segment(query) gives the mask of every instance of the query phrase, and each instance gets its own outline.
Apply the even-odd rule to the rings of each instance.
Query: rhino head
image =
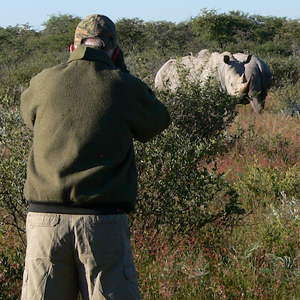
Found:
[[[251,59],[251,54],[245,62],[240,62],[233,57],[234,56],[224,55],[223,59],[223,63],[219,70],[220,70],[220,76],[222,87],[231,95],[244,97],[243,96],[249,92],[249,88],[250,78],[247,82],[245,75],[245,69],[244,65],[248,63]]]

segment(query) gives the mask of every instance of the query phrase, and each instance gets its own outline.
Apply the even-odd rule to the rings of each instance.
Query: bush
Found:
[[[31,138],[20,117],[18,108],[15,105],[16,100],[3,90],[1,94],[0,113],[0,194],[1,211],[0,220],[0,243],[1,247],[0,258],[0,291],[1,289],[0,299],[19,299],[21,281],[23,270],[23,265],[25,249],[25,218],[27,206],[23,197],[23,188],[26,170],[27,154],[29,145]]]
[[[16,247],[13,250],[10,246],[9,248],[1,250],[0,255],[0,289],[1,291],[0,296],[0,300],[15,300],[20,298],[20,289],[22,278],[23,272],[24,250]],[[5,234],[2,231],[1,234]]]
[[[271,54],[273,55],[266,55],[265,59],[264,60],[270,68],[272,73],[273,85],[273,86],[278,87],[279,87],[287,81],[287,80],[294,84],[295,83],[299,80],[300,76],[300,61],[299,56],[289,56],[285,57],[281,55],[275,54]]]
[[[235,186],[238,193],[248,199],[252,208],[268,205],[275,203],[281,198],[282,191],[291,196],[298,195],[300,191],[300,184],[298,179],[300,174],[300,170],[299,166],[295,166],[288,169],[284,172],[280,169],[272,166],[266,167],[259,164],[257,160],[253,165],[248,165],[248,174],[239,174],[238,179],[239,179]]]
[[[203,162],[219,151],[224,139],[223,131],[233,119],[236,114],[234,109],[237,99],[222,92],[214,86],[206,85],[200,87],[196,84],[186,83],[177,91],[176,95],[166,91],[159,94],[160,99],[168,106],[172,119],[172,125],[160,135],[145,145],[136,142],[136,152],[139,175],[139,195],[137,208],[134,216],[142,227],[159,229],[167,225],[171,235],[177,232],[191,233],[205,225],[218,219],[220,223],[229,221],[244,213],[243,209],[239,207],[238,196],[233,187],[225,181],[224,174],[218,174],[209,171],[201,166]]]
[[[300,81],[294,83],[289,79],[284,79],[286,80],[282,80],[282,87],[275,90],[272,94],[273,102],[274,102],[273,109],[276,113],[279,113],[286,116],[299,116],[300,112],[300,100],[299,96],[300,92]]]
[[[2,158],[0,164],[0,179],[1,185],[0,200],[2,211],[6,211],[1,216],[1,224],[10,224],[12,223],[22,231],[24,228],[24,224],[26,209],[25,201],[23,198],[23,187],[25,179],[27,156],[29,145],[31,137],[24,125],[19,114],[18,108],[9,104],[15,102],[5,93],[1,98],[0,115],[1,113],[0,145],[0,153]]]

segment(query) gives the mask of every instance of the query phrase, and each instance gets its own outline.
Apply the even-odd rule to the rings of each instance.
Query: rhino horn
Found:
[[[244,85],[242,84],[247,82],[245,75],[245,73],[243,73],[237,80],[237,84],[241,86]]]
[[[244,72],[238,80],[240,83],[246,83],[246,79],[245,74]]]
[[[240,91],[239,94],[247,94],[249,90],[249,86],[251,78],[247,81],[248,82],[243,83]],[[244,74],[240,77],[243,77],[243,75],[245,80],[245,75]]]

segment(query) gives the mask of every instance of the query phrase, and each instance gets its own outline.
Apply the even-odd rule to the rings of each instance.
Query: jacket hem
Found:
[[[106,215],[123,214],[127,213],[125,209],[120,205],[120,206],[114,204],[114,205],[103,204],[91,205],[72,203],[68,204],[54,203],[53,202],[49,203],[41,202],[42,203],[29,201],[29,205],[28,212],[51,213],[63,214],[96,215]]]

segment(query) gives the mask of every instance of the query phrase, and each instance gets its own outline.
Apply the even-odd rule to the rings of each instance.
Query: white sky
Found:
[[[1,0],[1,10],[0,27],[14,26],[28,23],[36,30],[42,29],[41,24],[49,19],[50,15],[66,14],[81,17],[97,13],[106,15],[114,21],[123,18],[138,18],[145,21],[166,21],[177,22],[186,21],[200,14],[202,9],[215,9],[220,13],[225,13],[238,10],[246,14],[253,15],[284,17],[291,19],[296,19],[300,18],[300,0],[286,0],[282,1],[266,0],[232,0],[228,1],[220,0],[141,0],[108,0],[104,1],[94,0],[85,1],[55,0],[44,1],[38,0]]]

